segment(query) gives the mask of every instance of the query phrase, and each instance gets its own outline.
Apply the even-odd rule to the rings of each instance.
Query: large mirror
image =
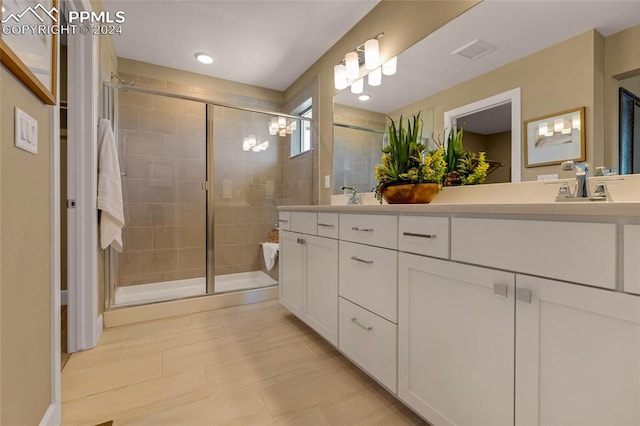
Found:
[[[616,170],[634,151],[630,148],[622,151],[618,148],[618,91],[620,86],[636,95],[640,95],[640,62],[631,70],[627,65],[637,60],[632,52],[624,59],[624,49],[634,49],[640,41],[640,31],[631,30],[631,40],[616,40],[619,32],[640,25],[640,2],[578,2],[555,2],[551,14],[549,2],[492,2],[484,1],[414,45],[398,56],[397,74],[384,77],[380,86],[372,87],[365,83],[364,93],[371,97],[363,102],[348,88],[334,96],[334,193],[341,193],[341,185],[356,186],[359,191],[370,191],[375,184],[374,167],[379,159],[383,139],[379,132],[384,129],[387,117],[407,116],[421,111],[426,135],[443,141],[446,128],[465,125],[465,149],[487,151],[487,158],[499,161],[503,165],[487,179],[487,183],[538,179],[549,175],[570,176],[557,165],[525,167],[522,161],[522,144],[521,127],[524,120],[582,106],[586,109],[587,160],[593,167],[602,166]],[[454,121],[445,122],[445,114],[517,88],[521,90],[521,98],[508,107],[502,103],[456,116]],[[543,26],[530,16],[545,16]],[[377,145],[377,161],[373,152]],[[603,81],[599,76],[608,72]],[[633,141],[624,146],[634,147]],[[514,119],[514,109],[519,117]],[[640,153],[640,145],[634,153]]]

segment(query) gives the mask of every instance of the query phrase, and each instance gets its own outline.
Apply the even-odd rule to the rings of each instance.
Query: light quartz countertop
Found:
[[[279,206],[277,210],[288,211],[319,212],[396,214],[483,214],[528,215],[602,216],[633,217],[640,217],[640,202],[595,202],[560,202],[538,203],[450,204],[445,203],[423,204],[366,205],[301,205]]]

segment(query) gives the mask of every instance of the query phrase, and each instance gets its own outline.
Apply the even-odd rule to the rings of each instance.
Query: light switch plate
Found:
[[[330,188],[330,175],[325,175],[324,178],[324,188],[326,189]]]
[[[35,119],[17,107],[15,107],[15,146],[20,149],[24,150],[33,154],[37,154],[38,146],[38,124]]]
[[[558,174],[546,174],[544,175],[537,175],[537,180],[540,181],[557,180],[558,178]]]

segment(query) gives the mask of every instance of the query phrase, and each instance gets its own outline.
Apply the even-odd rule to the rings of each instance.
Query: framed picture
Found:
[[[567,160],[585,161],[585,153],[584,106],[575,109],[564,111],[525,121],[525,166],[530,167],[557,164]]]
[[[57,37],[55,29],[58,25],[58,17],[57,0],[0,0],[2,7],[2,21],[3,33],[0,42],[0,62],[5,66],[37,96],[45,104],[54,105],[56,100]]]

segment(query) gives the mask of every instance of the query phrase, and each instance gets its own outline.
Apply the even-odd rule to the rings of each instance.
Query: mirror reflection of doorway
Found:
[[[485,183],[500,183],[511,182],[511,103],[509,102],[456,118],[456,128],[464,128],[464,148],[469,151],[486,153],[486,158],[501,163],[499,167],[487,176]]]
[[[640,97],[628,90],[621,87],[619,90],[619,107],[620,113],[619,117],[620,157],[620,174],[631,174],[640,172]]]

